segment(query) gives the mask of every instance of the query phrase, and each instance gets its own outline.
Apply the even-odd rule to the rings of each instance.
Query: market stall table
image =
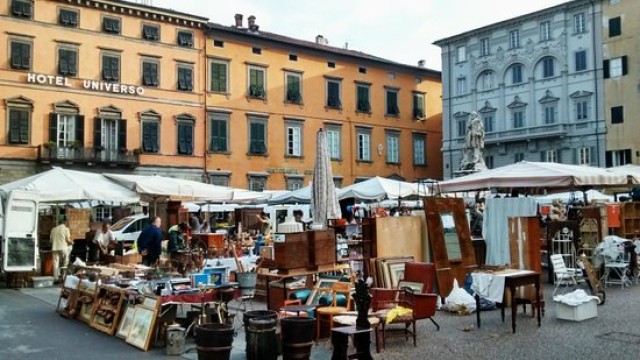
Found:
[[[516,333],[516,325],[517,307],[515,299],[516,288],[522,286],[533,284],[535,286],[536,300],[539,305],[540,301],[540,272],[525,270],[514,270],[508,269],[490,273],[476,272],[472,273],[473,283],[472,288],[475,292],[477,321],[477,327],[481,328],[480,307],[480,296],[484,297],[492,301],[499,302],[496,298],[496,294],[501,293],[502,297],[501,301],[503,305],[501,309],[501,314],[503,323],[505,318],[506,289],[510,289],[512,320],[512,332]],[[537,315],[538,326],[541,326],[541,312],[538,308]]]

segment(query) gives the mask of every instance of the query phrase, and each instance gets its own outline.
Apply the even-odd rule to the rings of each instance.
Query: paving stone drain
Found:
[[[637,334],[625,332],[610,332],[606,333],[600,334],[595,337],[604,340],[615,341],[622,342],[630,344],[636,344],[640,345],[640,334]]]

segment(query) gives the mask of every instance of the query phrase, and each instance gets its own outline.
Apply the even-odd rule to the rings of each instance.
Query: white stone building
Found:
[[[485,131],[485,163],[490,169],[523,160],[556,162],[605,166],[605,132],[602,58],[602,9],[600,0],[576,0],[446,38],[434,43],[442,48],[443,117],[443,156],[444,178],[451,178],[460,166],[466,123],[469,113],[476,111],[483,120]]]

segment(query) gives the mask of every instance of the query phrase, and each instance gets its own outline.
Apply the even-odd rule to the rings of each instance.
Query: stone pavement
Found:
[[[516,335],[511,333],[510,311],[507,311],[506,322],[502,323],[499,311],[482,312],[482,328],[466,332],[462,329],[475,324],[475,316],[461,316],[440,312],[435,316],[442,328],[438,333],[428,320],[418,322],[418,344],[415,348],[403,338],[388,339],[386,350],[377,355],[373,349],[375,359],[416,359],[420,358],[451,359],[599,359],[607,358],[634,359],[640,354],[640,314],[637,310],[640,297],[640,285],[634,285],[629,289],[607,288],[607,304],[598,307],[598,318],[578,323],[557,320],[551,298],[551,288],[546,288],[547,310],[540,329],[534,319],[519,312]],[[144,359],[167,358],[162,348],[155,348],[145,353],[127,344],[120,339],[97,331],[80,322],[63,318],[54,312],[59,288],[44,289],[0,290],[0,359],[119,359]],[[331,351],[329,341],[323,341],[313,347],[312,360],[329,359]],[[234,340],[233,360],[244,359],[244,334],[240,333]],[[196,351],[185,354],[182,358],[197,359]]]

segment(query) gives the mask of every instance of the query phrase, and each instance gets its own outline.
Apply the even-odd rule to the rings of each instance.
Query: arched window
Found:
[[[505,83],[515,85],[523,83],[525,78],[525,69],[523,64],[518,63],[511,65],[508,69],[506,74]]]
[[[550,56],[546,56],[540,60],[539,65],[540,70],[542,79],[543,78],[547,78],[554,77],[556,73],[555,70],[556,65],[556,61],[554,57]]]
[[[480,91],[484,91],[493,89],[495,85],[495,75],[493,71],[489,70],[486,70],[482,72],[478,78],[477,83],[477,87]]]

